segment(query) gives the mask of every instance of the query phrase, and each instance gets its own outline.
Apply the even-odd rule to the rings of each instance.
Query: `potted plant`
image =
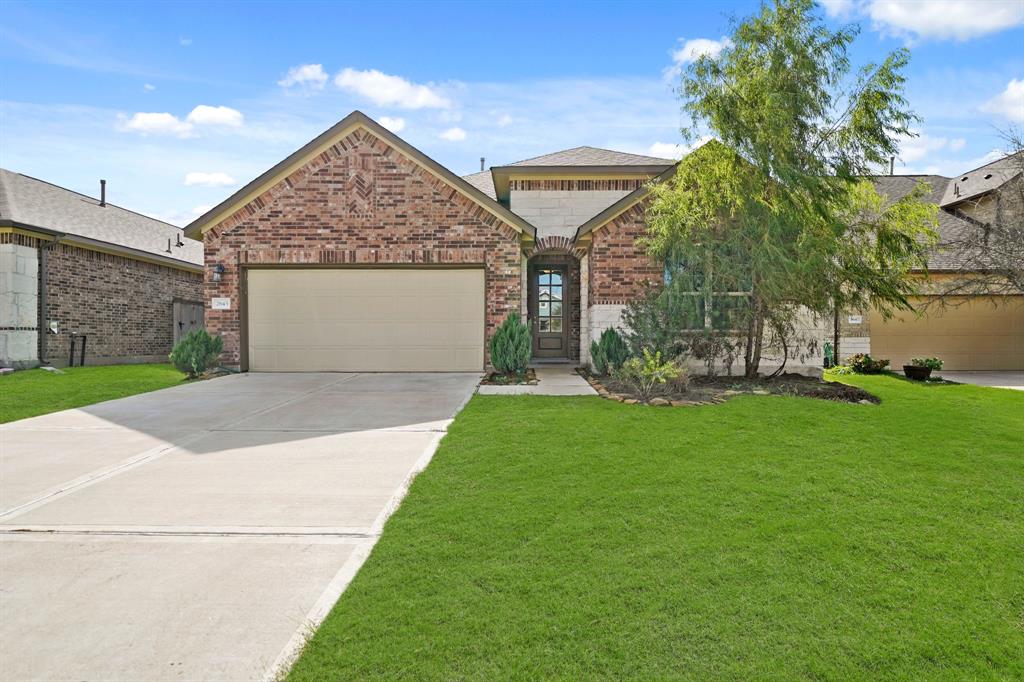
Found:
[[[937,371],[942,369],[943,361],[937,358],[912,358],[911,364],[903,366],[905,376],[909,379],[921,381],[925,381],[929,379],[932,371]]]

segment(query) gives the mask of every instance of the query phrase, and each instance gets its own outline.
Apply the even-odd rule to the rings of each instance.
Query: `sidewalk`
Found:
[[[545,365],[535,366],[534,370],[538,381],[536,385],[511,385],[507,386],[489,385],[482,385],[478,387],[478,393],[486,395],[545,395],[558,396],[581,395],[597,395],[597,393],[583,377],[576,373],[574,367],[568,364],[562,365]]]

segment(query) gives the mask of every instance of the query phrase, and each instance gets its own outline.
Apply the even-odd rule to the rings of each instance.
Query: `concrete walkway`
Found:
[[[200,382],[0,426],[0,677],[12,680],[269,680],[290,661],[310,629],[324,617],[363,562],[415,474],[428,463],[452,418],[470,397],[480,378],[475,374],[247,374]]]
[[[1019,390],[1024,391],[1024,371],[1017,371],[1008,370],[1004,371],[941,371],[932,373],[938,375],[947,380],[962,383]]]
[[[487,395],[542,395],[557,396],[580,395],[598,395],[585,379],[575,372],[575,368],[569,364],[559,364],[557,365],[536,365],[534,369],[538,381],[536,385],[513,385],[509,386],[481,385],[477,392]]]

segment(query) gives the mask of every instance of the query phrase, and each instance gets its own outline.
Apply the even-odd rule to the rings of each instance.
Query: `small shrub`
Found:
[[[629,354],[628,348],[623,338],[615,328],[608,328],[603,331],[598,341],[592,342],[591,347],[591,358],[596,372],[600,375],[608,375],[625,362]]]
[[[205,329],[198,329],[188,334],[177,343],[169,355],[169,359],[179,371],[187,374],[189,378],[195,378],[215,365],[223,349],[222,337],[210,335]]]
[[[836,376],[851,375],[855,372],[851,367],[843,365],[836,365],[824,370],[825,375]]]
[[[491,362],[497,371],[509,374],[522,374],[526,372],[531,356],[532,337],[529,323],[523,323],[518,313],[513,312],[509,314],[493,335],[490,341]]]
[[[930,358],[913,358],[910,364],[917,367],[921,367],[929,369],[933,371],[938,371],[942,369],[943,361],[938,358],[932,357]]]
[[[708,376],[714,376],[716,363],[721,363],[726,370],[727,375],[731,375],[731,369],[739,349],[734,339],[727,333],[710,330],[705,330],[694,333],[690,336],[687,353],[704,364],[706,368]]]
[[[889,364],[889,360],[885,359],[873,359],[869,354],[859,353],[850,357],[848,361],[850,366],[854,372],[861,374],[878,374],[885,370]]]
[[[632,357],[626,360],[616,372],[616,377],[621,381],[633,387],[644,402],[648,402],[656,389],[671,380],[677,379],[681,373],[680,368],[671,360],[663,361],[660,351],[651,352],[645,348],[642,352],[644,357]]]
[[[667,381],[667,388],[673,393],[686,393],[689,389],[691,378],[689,371],[687,368],[676,363],[679,374],[675,377]]]

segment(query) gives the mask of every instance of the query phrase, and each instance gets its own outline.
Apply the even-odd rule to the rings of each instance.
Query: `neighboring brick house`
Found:
[[[460,178],[360,112],[354,112],[188,226],[185,233],[205,243],[207,327],[224,338],[224,363],[246,370],[422,371],[481,370],[488,365],[487,343],[497,326],[514,310],[533,321],[533,355],[536,361],[589,362],[590,341],[610,326],[622,326],[623,307],[649,285],[663,280],[665,264],[652,261],[636,242],[643,232],[649,181],[672,175],[676,161],[586,147],[560,151]],[[803,331],[828,340],[830,324],[809,319]],[[820,367],[820,355],[803,362]]]
[[[75,365],[81,360],[82,335],[85,339],[85,364],[110,364],[166,361],[175,339],[186,330],[202,325],[202,243],[184,237],[180,228],[107,203],[102,197],[98,200],[28,176],[0,169],[0,366],[29,367],[41,364],[67,365],[73,337],[76,345]]]

